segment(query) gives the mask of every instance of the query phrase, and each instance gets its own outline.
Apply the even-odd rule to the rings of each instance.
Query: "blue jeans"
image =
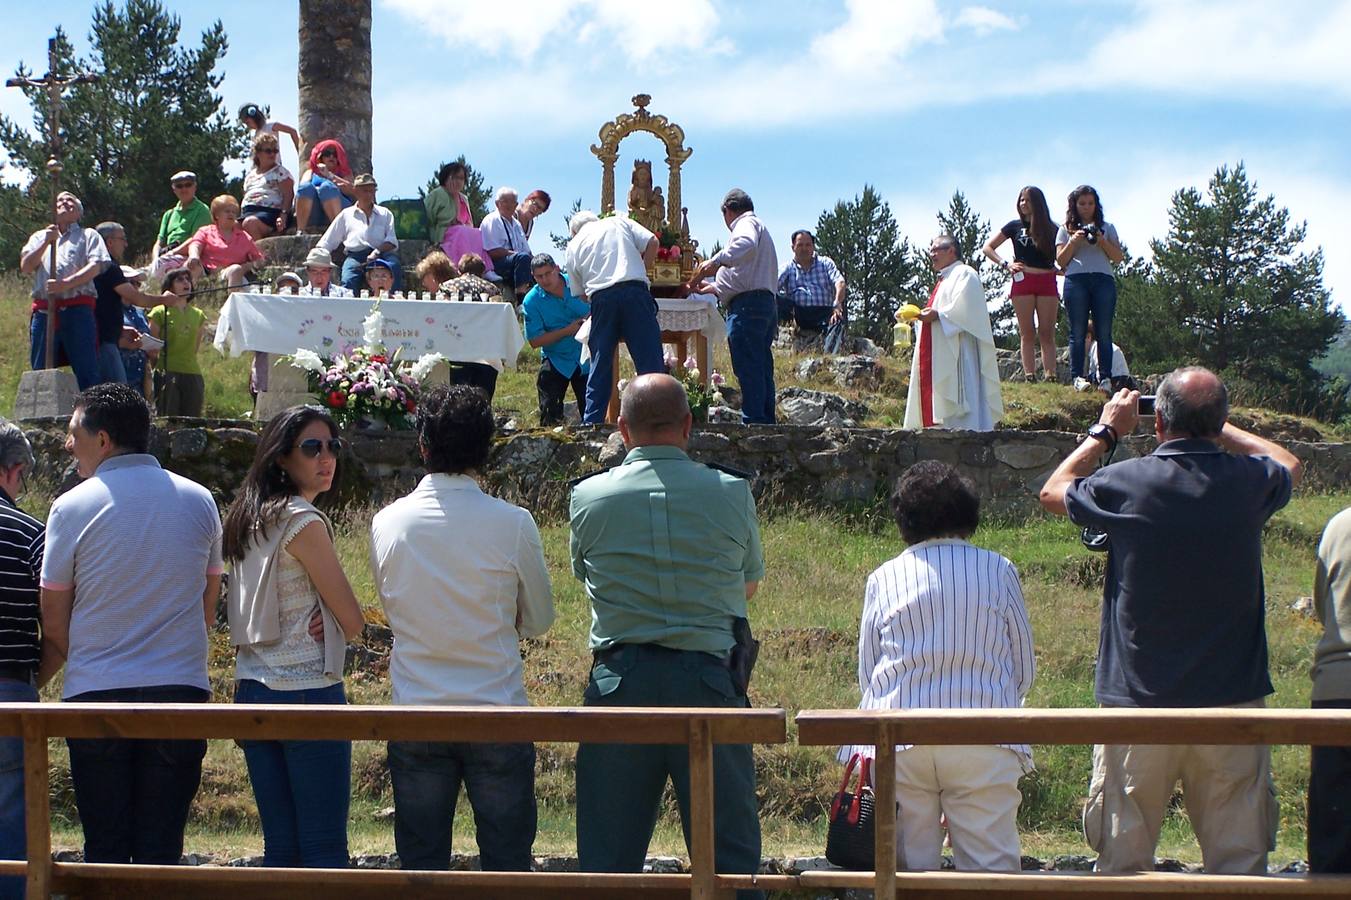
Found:
[[[351,745],[349,741],[317,740],[253,741],[240,741],[257,804],[264,837],[264,867],[346,868],[349,864],[347,830],[351,788]],[[238,683],[234,701],[239,704],[270,704],[344,705],[346,700],[342,683],[309,690],[274,690],[257,681],[245,679]]]
[[[494,260],[494,271],[519,295],[534,284],[533,276],[530,263],[532,257],[530,253],[524,252],[513,252],[500,259]]]
[[[354,204],[354,200],[345,194],[329,179],[315,175],[308,180],[299,184],[296,191],[297,198],[307,198],[314,202],[309,223],[296,223],[303,227],[326,227],[329,221],[322,205],[330,200],[336,199],[340,201],[342,208],[346,208]]]
[[[370,250],[365,249],[346,254],[341,271],[341,282],[343,286],[353,291],[359,296],[360,292],[365,286],[365,266]],[[402,266],[397,250],[379,254],[379,258],[388,261],[393,266],[393,291],[401,290],[402,280]]]
[[[463,782],[474,816],[482,871],[530,871],[532,861],[531,852],[537,829],[537,809],[534,788],[535,748],[531,743],[459,743],[390,741],[389,761],[395,805],[395,844],[403,869],[446,870],[449,866],[453,823],[460,786]]]
[[[625,342],[638,374],[664,372],[661,332],[656,317],[656,304],[647,285],[641,281],[626,281],[598,291],[591,298],[591,330],[588,344],[591,355],[591,368],[587,384],[584,424],[603,423],[611,395],[616,348],[621,339]]]
[[[161,865],[177,865],[182,857],[183,834],[191,804],[199,785],[206,740],[134,739],[71,739],[67,739],[75,798],[85,837],[84,852],[85,862]],[[87,692],[67,699],[74,702],[165,703],[210,702],[209,691],[189,686],[152,686]]]
[[[0,859],[21,860],[26,858],[26,834],[23,759],[23,743],[20,737],[0,737]],[[38,694],[35,686],[30,683],[6,678],[0,680],[0,702],[38,702]],[[0,900],[19,900],[24,897],[25,881],[24,877],[0,877]]]
[[[774,380],[772,345],[777,329],[777,310],[774,294],[769,290],[747,291],[732,297],[728,306],[726,325],[732,365],[742,393],[742,420],[744,424],[774,424],[776,420],[776,398]]]
[[[1113,359],[1112,340],[1112,325],[1117,296],[1115,277],[1102,273],[1085,273],[1066,276],[1064,285],[1063,296],[1069,321],[1070,333],[1069,341],[1071,377],[1083,377],[1085,368],[1085,337],[1090,314],[1094,325],[1099,364],[1099,380],[1109,380],[1112,376],[1111,368]]]
[[[127,375],[122,357],[122,353],[116,342],[100,342],[98,346],[99,379],[101,383],[127,383]]]
[[[96,326],[92,307],[67,307],[58,309],[58,324],[55,345],[59,350],[63,350],[81,391],[99,383],[99,368]],[[30,321],[30,365],[33,370],[45,368],[46,311],[34,311]]]

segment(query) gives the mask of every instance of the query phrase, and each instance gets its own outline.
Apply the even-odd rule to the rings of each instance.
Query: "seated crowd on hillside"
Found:
[[[225,571],[236,703],[345,704],[345,645],[361,633],[365,616],[337,553],[327,508],[347,456],[340,430],[322,409],[294,406],[265,423],[252,464],[222,518],[208,489],[164,469],[149,451],[151,408],[125,384],[102,384],[79,394],[65,444],[83,481],[53,501],[45,526],[14,507],[35,457],[20,428],[0,428],[0,696],[29,703],[64,668],[63,701],[209,703],[208,645]],[[1260,707],[1273,689],[1268,675],[1261,562],[1263,523],[1289,500],[1303,467],[1287,449],[1232,425],[1224,383],[1203,368],[1174,371],[1161,384],[1152,425],[1160,446],[1153,454],[1097,468],[1139,424],[1138,393],[1123,389],[1040,490],[1042,505],[1110,541],[1095,692],[1100,705],[1118,707]],[[640,375],[623,393],[619,429],[628,452],[620,466],[575,482],[571,500],[571,567],[592,605],[586,706],[748,707],[745,635],[766,565],[750,483],[741,473],[695,462],[686,453],[693,422],[683,386],[668,375]],[[529,701],[518,642],[547,633],[555,617],[550,577],[533,515],[480,489],[495,429],[486,393],[465,385],[433,387],[417,410],[417,447],[428,475],[372,518],[369,565],[393,641],[389,673],[396,705],[525,706]],[[868,577],[859,631],[858,682],[863,709],[1016,708],[1026,702],[1037,664],[1018,572],[1007,559],[970,543],[980,521],[980,493],[956,467],[924,460],[902,474],[890,503],[905,549]],[[1147,870],[1178,780],[1209,872],[1264,874],[1278,819],[1266,746],[1097,746],[1083,828],[1104,872]],[[447,869],[458,788],[466,787],[484,870],[528,870],[537,825],[533,744],[390,741],[395,845],[404,868]],[[1029,746],[901,747],[896,757],[899,859],[906,869],[938,869],[946,829],[958,869],[1009,871],[1019,869],[1019,778],[1033,769]],[[71,775],[89,862],[176,864],[200,778],[205,740],[69,739]],[[347,741],[240,741],[262,824],[265,866],[346,867],[352,748]],[[689,765],[683,749],[582,743],[577,754],[577,845],[582,871],[640,871],[667,779],[688,815]],[[1351,707],[1351,510],[1331,522],[1320,547],[1314,598],[1326,627],[1314,659],[1315,706]],[[1309,855],[1314,872],[1351,871],[1351,748],[1315,747],[1309,797]],[[726,872],[757,872],[761,843],[750,747],[715,747],[717,868]],[[24,857],[21,741],[0,738],[0,856]]]

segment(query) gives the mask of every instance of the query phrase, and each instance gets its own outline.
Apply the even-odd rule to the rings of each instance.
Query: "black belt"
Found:
[[[18,681],[31,684],[35,681],[36,672],[34,666],[19,664],[0,664],[0,679]]]
[[[699,654],[707,656],[720,663],[726,665],[731,655],[726,651],[720,654],[715,652],[677,649],[654,643],[641,643],[639,644],[617,644],[593,652],[593,657],[596,662],[608,663],[623,652],[627,647],[641,648],[642,651],[660,655]]]

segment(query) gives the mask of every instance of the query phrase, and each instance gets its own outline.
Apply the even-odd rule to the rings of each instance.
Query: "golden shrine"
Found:
[[[688,281],[701,259],[697,254],[698,242],[690,238],[686,207],[681,206],[681,167],[693,151],[684,146],[684,130],[664,116],[651,114],[647,109],[652,96],[640,92],[631,99],[637,111],[622,114],[601,126],[598,145],[592,144],[589,149],[601,162],[603,168],[600,211],[601,216],[616,213],[615,168],[619,154],[619,145],[626,136],[638,131],[648,132],[663,142],[667,151],[668,180],[665,194],[653,182],[651,160],[636,160],[627,199],[627,216],[658,235],[662,248],[657,259],[647,271],[652,287],[678,287]]]

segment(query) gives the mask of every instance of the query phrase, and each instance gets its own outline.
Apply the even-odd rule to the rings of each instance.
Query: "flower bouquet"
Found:
[[[414,427],[420,384],[444,356],[436,353],[425,354],[415,362],[400,360],[397,352],[392,356],[387,355],[380,341],[382,318],[377,306],[363,324],[365,345],[330,357],[322,357],[310,350],[297,350],[291,359],[293,365],[306,371],[309,388],[342,428],[362,423],[398,430]]]

